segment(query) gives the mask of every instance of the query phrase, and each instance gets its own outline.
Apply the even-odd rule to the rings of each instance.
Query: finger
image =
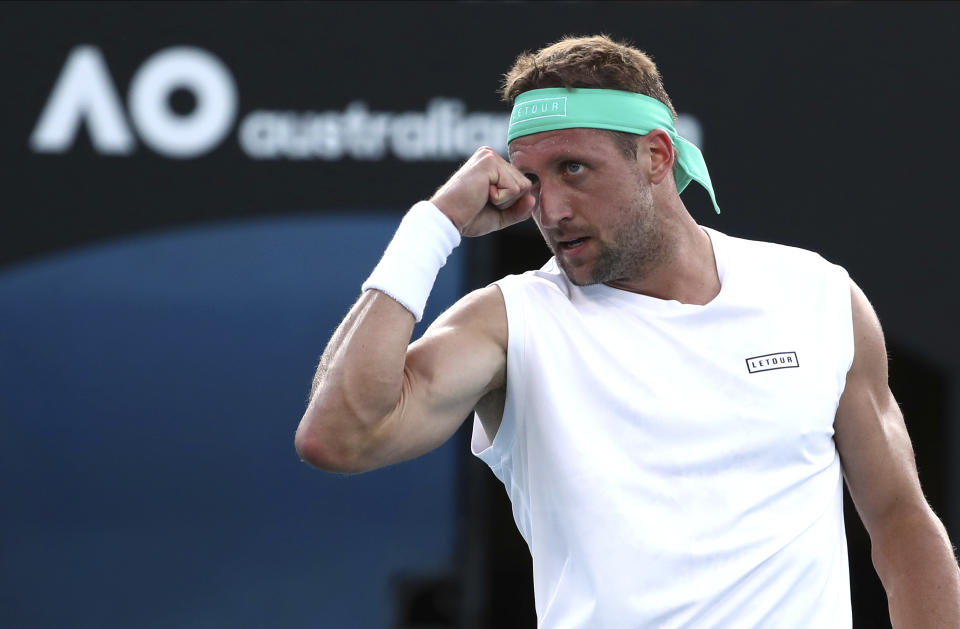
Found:
[[[491,204],[502,210],[512,205],[518,200],[528,193],[531,186],[529,181],[524,177],[520,178],[505,176],[499,182],[490,184],[489,193],[489,199]]]
[[[506,188],[499,187],[497,183],[490,183],[488,194],[490,204],[499,209],[512,205],[515,199],[511,199],[510,191]]]
[[[531,193],[525,193],[511,205],[501,209],[499,213],[501,221],[500,229],[528,219],[531,215],[536,203],[536,199]]]

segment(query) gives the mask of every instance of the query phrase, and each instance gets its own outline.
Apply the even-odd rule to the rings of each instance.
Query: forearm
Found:
[[[896,629],[955,629],[960,626],[960,573],[953,549],[943,525],[931,510],[919,507],[909,515],[901,518],[872,535],[873,561],[887,594],[892,626]]]
[[[396,301],[376,289],[363,292],[330,339],[322,355],[314,377],[309,403],[319,408],[334,406],[341,410],[352,409],[360,422],[383,415],[394,408],[400,394],[406,353],[415,323],[413,315]]]
[[[417,203],[404,217],[383,256],[363,286],[363,293],[334,334],[322,356],[312,387],[309,403],[297,432],[295,443],[301,458],[319,467],[339,471],[357,471],[382,464],[376,448],[389,432],[383,425],[398,413],[404,390],[406,355],[415,322],[419,321],[438,272],[460,240],[459,232],[445,215],[429,203]]]
[[[297,431],[295,446],[303,459],[319,467],[341,471],[351,471],[381,424],[397,406],[401,395],[406,351],[415,322],[412,314],[393,299],[376,290],[369,290],[364,292],[332,336],[321,358],[314,380],[308,405]]]

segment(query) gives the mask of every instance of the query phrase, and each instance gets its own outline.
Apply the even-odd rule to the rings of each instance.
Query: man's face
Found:
[[[651,185],[643,170],[644,154],[637,159],[626,156],[608,132],[592,129],[566,129],[523,136],[512,141],[509,146],[511,163],[534,183],[532,193],[537,199],[533,218],[561,267],[574,284],[617,283],[642,279],[662,257],[665,242],[657,219]]]

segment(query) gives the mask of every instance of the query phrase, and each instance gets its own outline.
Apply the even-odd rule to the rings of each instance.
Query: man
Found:
[[[851,625],[841,478],[845,479],[872,540],[874,563],[887,592],[894,627],[960,627],[960,575],[947,534],[922,495],[903,418],[888,388],[884,340],[872,307],[843,270],[804,250],[736,239],[696,225],[678,195],[693,180],[714,193],[701,154],[674,131],[676,116],[653,62],[642,52],[601,37],[566,39],[519,59],[505,80],[504,97],[514,103],[509,134],[509,164],[489,148],[480,148],[431,198],[413,207],[322,357],[295,443],[302,458],[323,469],[356,473],[418,456],[445,442],[475,409],[473,449],[504,483],[533,558],[537,614],[540,627],[847,627]],[[461,236],[480,236],[532,216],[555,256],[542,270],[508,278],[467,295],[436,320],[420,341],[407,346],[436,274]]]

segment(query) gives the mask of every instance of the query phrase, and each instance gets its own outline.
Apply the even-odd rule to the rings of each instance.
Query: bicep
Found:
[[[919,483],[912,446],[901,411],[888,385],[887,358],[883,335],[877,317],[862,291],[851,283],[855,355],[838,408],[835,420],[835,437],[850,494],[867,529],[871,534],[898,513],[927,508]]]
[[[401,401],[388,424],[394,450],[388,457],[392,460],[403,460],[417,456],[437,447],[449,439],[484,395],[502,385],[505,377],[507,326],[505,304],[498,288],[491,286],[467,295],[437,319],[420,339],[410,345],[406,355]]]

